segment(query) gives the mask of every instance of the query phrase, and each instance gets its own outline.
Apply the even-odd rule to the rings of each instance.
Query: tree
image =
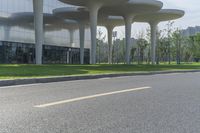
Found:
[[[167,28],[165,30],[167,34],[168,42],[168,61],[170,65],[171,63],[171,42],[172,38],[171,40],[172,36],[173,28],[174,21],[168,21],[167,25],[166,23]]]
[[[140,31],[138,35],[137,46],[137,55],[138,59],[136,60],[138,60],[138,64],[145,62],[144,61],[145,56],[146,52],[145,54],[148,45],[150,44],[148,42],[145,38],[145,36],[143,30],[141,33]]]
[[[105,55],[108,55],[108,50],[104,48],[107,47],[109,47],[103,42],[105,42],[106,36],[102,30],[101,29],[100,27],[97,32],[97,52],[98,54],[97,59],[99,63],[100,64],[103,59]]]
[[[159,64],[161,60],[162,57],[163,59],[165,54],[166,55],[167,51],[166,53],[167,49],[166,51],[166,45],[167,47],[168,43],[166,43],[166,37],[164,37],[164,33],[163,35],[164,30],[157,29],[157,40],[156,55],[156,64]]]
[[[197,62],[199,62],[200,60],[200,33],[196,34],[198,35],[190,36],[191,47],[192,46],[191,48],[193,55],[194,60]]]
[[[142,38],[140,38],[140,40],[139,38],[137,42],[138,50],[138,63],[144,62],[145,49],[146,49],[149,43],[147,42],[148,41]]]

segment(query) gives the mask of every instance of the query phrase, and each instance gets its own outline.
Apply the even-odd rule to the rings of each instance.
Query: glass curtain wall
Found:
[[[25,12],[33,12],[33,5],[32,0],[0,0],[0,40],[5,41],[19,42],[30,43],[34,43],[34,31],[29,29],[21,28],[21,25],[19,24],[16,26],[9,25],[8,23],[4,23],[4,19],[8,18],[12,13]],[[65,29],[65,30],[49,32],[45,32],[45,44],[55,45],[64,46],[70,46],[70,39],[68,30]],[[47,13],[52,13],[52,10],[56,8],[65,7],[71,6],[58,1],[59,0],[44,0],[44,12]],[[75,31],[74,40],[74,47],[79,47],[79,35],[78,30]],[[86,31],[86,36],[85,40],[86,48],[90,48],[90,39],[89,35],[90,35],[88,28]],[[61,29],[64,26],[60,25]]]
[[[0,63],[3,64],[34,64],[35,62],[35,45],[33,44],[22,43],[20,42],[0,41]],[[49,45],[43,45],[43,64],[80,64],[80,49],[78,48],[65,47]],[[90,50],[89,49],[85,49],[85,54],[84,58],[85,60],[84,64],[89,64],[90,56],[89,58],[90,52]]]
[[[34,63],[34,48],[35,38],[34,31],[29,29],[23,28],[23,25],[18,24],[14,26],[5,21],[14,13],[25,12],[33,12],[33,0],[0,0],[0,63]],[[45,43],[43,54],[43,63],[66,63],[77,64],[81,62],[79,57],[80,53],[79,46],[79,33],[78,29],[75,31],[74,36],[74,48],[69,48],[70,44],[70,36],[68,30],[63,28],[61,24],[59,29],[63,29],[59,31],[45,32],[44,35],[44,45]],[[72,5],[67,5],[56,0],[44,0],[44,13],[52,13],[52,10],[56,8],[65,7],[71,6]],[[90,48],[90,36],[89,38],[90,32],[87,28],[86,33],[85,42],[86,48]],[[89,63],[89,49],[85,49],[85,61]]]

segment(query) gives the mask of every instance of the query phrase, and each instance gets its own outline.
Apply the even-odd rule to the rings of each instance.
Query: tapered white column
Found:
[[[153,65],[156,64],[156,53],[157,39],[157,27],[158,23],[156,22],[151,22],[150,24],[149,22],[151,29],[151,61]]]
[[[114,26],[106,26],[107,30],[108,38],[108,48],[109,46],[108,55],[108,63],[111,64],[112,62],[112,37]]]
[[[84,23],[80,23],[79,26],[80,42],[80,63],[83,64],[84,64],[84,50],[85,36],[85,24]]]
[[[42,47],[44,39],[43,36],[43,0],[33,0],[34,17],[34,21],[35,37],[35,54],[36,64],[40,65],[41,63],[42,65]]]
[[[9,26],[4,26],[4,39],[5,41],[9,41],[10,37],[10,33],[11,27]]]
[[[131,33],[132,29],[131,31],[132,27],[132,24],[134,16],[130,15],[128,15],[124,17],[125,23],[125,32],[126,36],[125,34],[126,38],[126,51],[125,56],[126,64],[130,64],[130,58],[131,44]]]
[[[73,47],[74,43],[74,30],[72,29],[69,30],[70,40],[70,47]]]
[[[96,1],[94,2],[88,3],[88,6],[90,18],[90,22],[91,38],[91,64],[96,64],[96,48],[97,44],[96,43],[97,27],[98,16],[98,12],[102,5],[103,4],[101,4]]]

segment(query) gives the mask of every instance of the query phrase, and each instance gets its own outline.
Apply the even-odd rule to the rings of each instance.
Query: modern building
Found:
[[[127,64],[130,64],[131,39],[132,25],[135,20],[134,20],[137,16],[146,17],[150,14],[156,16],[163,6],[162,2],[155,0],[19,0],[1,0],[0,5],[0,22],[1,26],[0,41],[0,63],[34,63],[38,64],[49,63],[73,63],[80,64],[87,63],[96,64],[96,51],[97,43],[96,45],[97,26],[107,23],[108,18],[113,16],[121,17],[121,19],[117,20],[117,24],[112,25],[116,20],[111,19],[109,25],[113,27],[108,32],[112,33],[113,28],[118,25],[121,25],[123,20],[125,27],[125,60]],[[152,30],[152,42],[153,46],[152,53],[152,59],[154,59],[156,55],[154,54],[156,35],[155,37],[156,26],[154,26]],[[172,19],[167,11],[164,17],[168,20]],[[110,46],[112,45],[111,33],[108,41]],[[177,18],[182,17],[184,12],[180,11]],[[60,13],[65,14],[64,17],[60,17]],[[107,55],[111,57],[111,51]],[[143,19],[145,22],[149,19]],[[75,6],[78,8],[70,8]],[[169,10],[173,12],[174,10]],[[119,20],[120,24],[118,24]]]
[[[35,40],[34,25],[32,25],[28,28],[24,26],[21,22],[15,25],[10,24],[7,20],[14,14],[25,12],[33,12],[33,0],[1,0],[0,3],[0,59],[0,63],[35,63],[35,44]],[[79,35],[78,28],[73,31],[67,29],[62,25],[58,25],[57,27],[63,30],[46,31],[44,35],[43,58],[43,63],[72,63],[79,64]],[[57,0],[44,0],[44,4],[43,8],[45,13],[52,14],[52,10],[60,7],[64,7],[69,6]],[[90,30],[86,28],[85,45],[85,63],[89,63],[90,50]]]

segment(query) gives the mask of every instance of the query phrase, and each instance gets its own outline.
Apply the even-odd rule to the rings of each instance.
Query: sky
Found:
[[[199,9],[200,4],[200,0],[160,0],[164,3],[164,7],[162,8],[169,9],[180,9],[185,11],[185,15],[183,18],[176,20],[175,21],[174,26],[176,29],[176,27],[181,29],[185,29],[190,26],[200,26],[200,7]],[[134,23],[132,27],[133,32],[132,33],[132,37],[138,38],[137,37],[139,32],[145,32],[149,25],[144,23]],[[123,38],[124,34],[124,27],[121,27],[113,29],[118,31],[118,36],[119,38]],[[166,25],[166,22],[163,22],[159,24],[159,28],[162,29],[164,29]]]

